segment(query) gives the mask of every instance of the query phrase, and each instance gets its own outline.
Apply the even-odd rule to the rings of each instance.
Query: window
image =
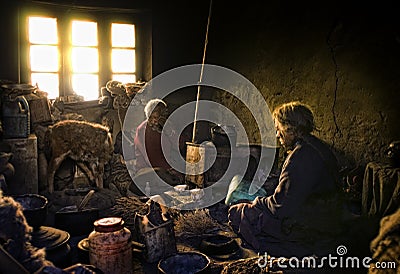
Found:
[[[134,72],[136,71],[135,60],[135,30],[134,25],[113,23],[111,32],[112,38],[112,65],[113,79],[124,83],[128,83],[136,81]]]
[[[22,70],[27,83],[37,84],[40,89],[48,93],[48,99],[73,95],[82,96],[84,100],[98,100],[100,93],[100,87],[105,85],[110,80],[115,80],[124,83],[131,83],[140,80],[149,80],[151,73],[149,69],[151,62],[151,34],[142,13],[136,11],[132,14],[123,10],[114,11],[109,9],[105,13],[105,8],[92,8],[89,13],[84,8],[68,9],[56,6],[37,9],[28,8],[24,11],[21,31],[27,34],[22,36],[24,44],[21,48],[22,56]],[[138,27],[146,31],[141,31],[142,52],[137,51]]]
[[[29,17],[29,44],[30,42],[29,50],[31,74],[31,83],[40,84],[40,88],[48,92],[49,99],[58,96],[59,82],[59,63],[58,44],[57,25],[57,21],[55,18],[33,17]]]

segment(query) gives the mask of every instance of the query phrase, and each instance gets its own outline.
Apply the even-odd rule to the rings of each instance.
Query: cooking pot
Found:
[[[235,126],[229,125],[222,125],[218,124],[218,125],[212,127],[211,130],[211,135],[212,141],[216,147],[220,146],[219,147],[223,146],[227,146],[236,147],[237,134]]]
[[[23,209],[23,213],[26,219],[28,224],[36,230],[45,223],[47,217],[48,209],[48,199],[44,196],[36,194],[23,194],[21,195],[12,196],[14,200],[22,205]]]
[[[88,235],[93,229],[94,222],[99,218],[99,209],[95,208],[84,209],[78,211],[76,206],[68,206],[70,207],[65,207],[55,213],[55,226],[56,228],[64,230],[68,232],[73,236]]]

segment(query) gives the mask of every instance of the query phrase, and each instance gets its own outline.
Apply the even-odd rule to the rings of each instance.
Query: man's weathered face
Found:
[[[159,123],[160,118],[161,116],[160,112],[156,111],[153,111],[149,117],[148,119],[148,123],[150,127],[154,127],[158,125]]]
[[[286,148],[289,148],[293,146],[296,139],[296,135],[293,130],[287,128],[289,127],[285,126],[275,119],[276,136],[278,139],[281,145]]]
[[[165,123],[165,113],[166,109],[162,107],[156,107],[150,115],[148,119],[148,125],[154,130],[161,131]]]

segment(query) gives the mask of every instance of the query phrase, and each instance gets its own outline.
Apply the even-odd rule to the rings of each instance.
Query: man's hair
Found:
[[[308,134],[312,132],[315,128],[314,117],[312,110],[309,106],[300,102],[297,101],[293,102],[285,103],[274,110],[273,114],[273,118],[279,122],[289,130],[293,130],[298,133],[303,134]]]
[[[157,108],[162,110],[166,110],[167,106],[167,104],[162,100],[157,98],[149,101],[148,102],[145,107],[144,110],[145,115],[147,119],[148,119],[153,111]]]

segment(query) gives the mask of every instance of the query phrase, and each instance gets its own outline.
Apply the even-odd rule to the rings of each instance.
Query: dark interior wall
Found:
[[[386,3],[343,3],[335,1],[318,3],[295,1],[247,1],[240,3],[214,0],[210,28],[206,62],[234,70],[249,79],[260,91],[271,109],[282,103],[294,100],[300,100],[308,104],[314,109],[317,125],[320,131],[315,133],[338,149],[343,164],[362,164],[374,160],[383,160],[384,150],[391,141],[400,139],[400,130],[398,126],[400,95],[400,70],[398,66],[400,59],[400,47],[399,18],[394,7]],[[151,4],[146,1],[96,1],[95,5],[101,4],[133,8],[137,5],[152,8],[153,77],[174,67],[202,62],[203,50],[209,5],[209,1],[155,1]],[[0,19],[2,25],[3,41],[0,47],[1,64],[0,68],[0,79],[17,80],[18,56],[15,46],[17,42],[15,13],[9,3],[8,8],[2,8]],[[253,129],[257,127],[234,97],[224,95],[216,98],[240,116],[250,133],[250,140],[257,143],[259,137]],[[179,92],[170,98],[174,105],[195,99],[195,88],[189,92]]]
[[[2,2],[0,5],[0,13],[1,11],[0,22],[1,28],[0,32],[2,37],[4,38],[0,44],[0,57],[2,61],[0,68],[0,79],[5,80],[15,81],[19,81],[18,76],[18,13],[17,4],[13,1],[12,3]]]
[[[384,150],[390,142],[400,138],[400,130],[396,123],[399,117],[400,85],[398,64],[400,60],[399,18],[394,7],[386,3],[348,3],[334,2],[330,5],[324,2],[316,3],[293,1],[246,1],[245,5],[237,3],[228,4],[214,0],[206,62],[229,68],[243,75],[257,87],[266,100],[270,109],[282,103],[294,100],[300,100],[310,105],[315,111],[316,121],[319,131],[315,133],[334,146],[343,165],[360,164],[375,160],[384,160]],[[244,112],[242,106],[230,96],[220,96],[219,99],[241,116],[245,126],[251,132],[256,126]],[[249,137],[257,141],[257,133]]]
[[[393,5],[383,2],[379,3],[326,1],[252,1],[240,2],[213,1],[212,13],[206,59],[206,63],[227,67],[243,75],[257,87],[267,102],[270,110],[282,103],[294,100],[300,100],[310,105],[314,110],[319,131],[315,133],[329,143],[336,149],[342,165],[362,165],[370,161],[383,161],[385,149],[390,142],[400,138],[400,130],[398,126],[400,95],[400,70],[398,66],[400,59],[400,20]],[[201,62],[208,12],[208,0],[193,8],[180,5],[165,7],[155,6],[154,15],[153,50],[154,48],[153,68],[156,74],[177,66]],[[216,99],[227,106],[239,116],[250,135],[250,141],[258,142],[257,126],[251,118],[249,112],[243,111],[243,105],[231,96],[218,94]]]
[[[274,5],[248,5],[246,9],[236,8],[218,29],[216,33],[226,33],[223,39],[219,40],[214,57],[219,52],[225,52],[223,59],[215,59],[223,64],[236,70],[244,75],[258,87],[272,109],[278,104],[292,100],[300,100],[311,105],[315,111],[317,124],[320,129],[319,135],[344,153],[346,159],[360,163],[382,159],[383,151],[389,142],[400,137],[400,132],[396,122],[399,116],[399,69],[397,65],[400,57],[399,30],[399,20],[393,7],[383,4],[342,4],[338,2],[333,5],[320,4],[308,5],[301,2],[286,2],[280,1]],[[235,29],[239,29],[244,35],[235,43]],[[221,47],[222,40],[229,46]]]

